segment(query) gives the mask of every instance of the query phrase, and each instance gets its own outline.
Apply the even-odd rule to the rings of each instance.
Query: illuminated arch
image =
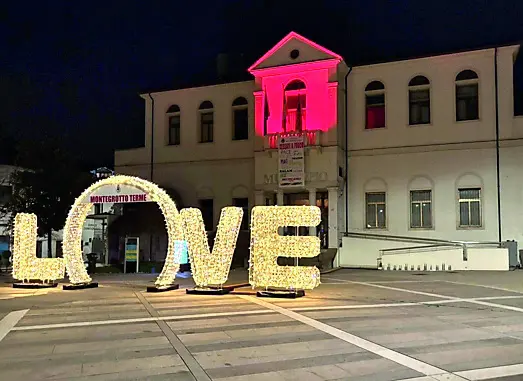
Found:
[[[157,286],[164,286],[172,284],[179,267],[181,252],[175,253],[175,241],[183,240],[183,226],[181,222],[180,215],[174,202],[166,192],[155,184],[140,178],[121,175],[117,175],[99,181],[93,184],[88,188],[77,198],[68,215],[65,225],[63,239],[63,255],[71,284],[89,283],[92,278],[88,275],[83,262],[81,245],[83,225],[93,205],[87,201],[87,197],[101,187],[111,185],[126,185],[147,193],[149,201],[156,202],[164,215],[168,236],[168,248],[164,268],[155,282]]]

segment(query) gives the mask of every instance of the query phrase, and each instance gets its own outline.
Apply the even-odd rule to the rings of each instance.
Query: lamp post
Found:
[[[108,245],[107,240],[108,240],[106,227],[108,227],[108,216],[103,216],[102,221],[102,237],[103,243],[104,259],[105,265],[108,265]],[[106,167],[100,167],[89,172],[98,180],[98,181],[104,179],[108,178],[115,175],[114,171]],[[103,204],[97,204],[95,207],[95,214],[99,215],[103,214]]]

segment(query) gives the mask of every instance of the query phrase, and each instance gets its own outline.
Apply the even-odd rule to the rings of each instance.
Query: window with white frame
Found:
[[[205,101],[200,104],[199,110],[200,114],[200,130],[199,143],[206,143],[213,142],[214,117],[214,113],[213,106],[212,102],[208,101]]]
[[[412,125],[428,124],[431,122],[430,107],[430,81],[424,76],[418,75],[409,82],[409,124]]]
[[[386,228],[386,192],[369,192],[365,194],[366,210],[366,229],[382,229]]]
[[[410,193],[410,227],[415,229],[418,228],[423,228],[428,229],[433,227],[432,214],[432,194],[431,190],[411,190]]]
[[[386,123],[385,98],[385,87],[383,83],[379,81],[373,81],[366,86],[365,91],[366,120],[365,129],[373,129],[385,127]]]
[[[233,114],[233,140],[248,140],[248,101],[243,97],[239,97],[234,100],[232,104]]]
[[[455,92],[456,100],[456,121],[476,120],[479,119],[479,78],[476,72],[469,70],[465,70],[456,75],[456,88]]]
[[[458,188],[459,206],[459,227],[482,227],[481,196],[481,188]]]
[[[180,145],[181,141],[180,136],[181,129],[180,108],[178,105],[171,105],[167,111],[168,123],[168,145]]]

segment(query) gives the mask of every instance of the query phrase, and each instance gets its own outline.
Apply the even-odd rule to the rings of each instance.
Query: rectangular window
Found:
[[[249,228],[249,211],[248,198],[233,198],[233,206],[240,207],[243,209],[243,214],[241,226],[241,230],[248,230]]]
[[[214,117],[214,113],[212,112],[209,112],[205,113],[201,113],[200,118],[201,125],[200,136],[200,143],[214,142],[213,141],[213,133]]]
[[[411,228],[432,228],[432,209],[431,194],[431,190],[416,190],[410,192],[411,208],[411,220]]]
[[[239,109],[235,109],[233,112],[234,123],[233,140],[248,140],[248,108],[241,108]]]
[[[169,131],[168,144],[171,145],[180,145],[180,129],[181,125],[180,120],[180,115],[174,115],[169,117]]]
[[[456,85],[456,120],[459,121],[471,120],[475,120],[479,119],[479,104],[478,89],[478,85],[476,82],[475,84],[461,85]]]
[[[459,196],[459,227],[482,227],[481,204],[481,192],[480,188],[464,188],[458,190]]]
[[[378,228],[382,229],[386,228],[386,196],[385,192],[375,192],[371,193],[366,193],[366,229],[374,229]]]
[[[430,89],[425,89],[423,90],[409,90],[409,125],[430,124]]]
[[[212,231],[214,228],[214,212],[213,199],[202,199],[200,200],[199,201],[199,207],[201,211],[206,231]]]
[[[385,127],[385,94],[378,94],[376,95],[366,95],[366,129],[372,129],[381,128]]]

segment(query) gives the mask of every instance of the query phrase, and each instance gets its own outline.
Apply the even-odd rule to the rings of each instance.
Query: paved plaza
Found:
[[[249,287],[238,289],[232,294],[223,296],[186,295],[184,289],[162,293],[145,293],[145,289],[155,278],[145,275],[99,275],[100,288],[65,292],[61,289],[31,290],[12,289],[6,281],[0,288],[0,380],[132,380],[309,381],[332,380],[376,381],[489,380],[510,381],[523,380],[523,271],[503,272],[432,273],[341,270],[322,275],[322,285],[302,298],[293,300],[257,298]],[[236,282],[247,280],[247,272],[235,272],[232,277]],[[180,279],[181,287],[191,287],[191,280]]]

